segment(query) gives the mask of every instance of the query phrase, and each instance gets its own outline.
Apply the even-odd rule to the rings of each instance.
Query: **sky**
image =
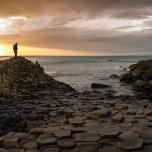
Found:
[[[70,56],[110,55],[152,55],[152,0],[4,0],[6,1],[0,0],[0,4],[1,8],[0,13],[0,55],[13,55],[12,45],[17,42],[19,43],[19,55],[39,55]]]

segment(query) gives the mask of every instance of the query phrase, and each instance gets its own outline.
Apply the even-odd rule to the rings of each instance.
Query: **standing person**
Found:
[[[15,58],[17,58],[18,45],[18,43],[16,43],[13,45],[14,55],[15,53]]]

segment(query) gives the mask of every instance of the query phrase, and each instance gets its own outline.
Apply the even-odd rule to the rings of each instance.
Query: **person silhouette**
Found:
[[[13,47],[15,58],[17,58],[18,45],[18,43],[15,43],[13,46]]]

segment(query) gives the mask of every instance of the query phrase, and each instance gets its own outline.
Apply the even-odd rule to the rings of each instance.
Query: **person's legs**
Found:
[[[17,50],[14,51],[15,55],[15,58],[17,58]]]

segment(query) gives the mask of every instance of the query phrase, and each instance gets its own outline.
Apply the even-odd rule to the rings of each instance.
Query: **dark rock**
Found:
[[[45,134],[43,134],[39,136],[37,140],[38,146],[49,145],[50,144],[54,144],[56,142],[56,138],[51,135]]]
[[[152,60],[148,60],[146,61],[140,61],[136,64],[131,65],[129,68],[130,69],[129,72],[130,73],[137,79],[141,80],[150,81],[152,78]]]
[[[119,147],[124,150],[134,150],[142,148],[143,144],[143,140],[140,138],[138,134],[130,131],[131,132],[128,132],[120,134],[119,138],[122,140],[118,145],[118,147]]]
[[[71,131],[69,130],[61,129],[58,129],[54,130],[53,134],[58,138],[63,138],[72,136],[71,135]]]
[[[43,68],[38,64],[33,63],[29,60],[24,58],[25,57],[20,57],[16,58],[11,58],[6,60],[0,61],[0,84],[1,86],[0,91],[0,95],[3,96],[14,98],[20,97],[23,95],[31,97],[34,95],[33,92],[34,91],[49,90],[47,89],[54,90],[55,90],[59,92],[76,92],[73,88],[68,85],[61,82],[55,80],[50,76],[45,73]]]
[[[152,87],[149,83],[148,81],[147,81],[138,80],[134,82],[132,86],[133,88],[133,90],[142,92],[143,91],[152,91]]]
[[[113,125],[109,126],[105,126],[105,128],[102,128],[100,131],[100,136],[103,138],[101,139],[106,138],[117,138],[117,137],[120,133],[120,128],[116,126],[111,126]]]
[[[60,150],[60,148],[58,146],[54,145],[47,145],[49,146],[45,146],[40,149],[39,152],[59,152]]]
[[[37,149],[37,145],[38,146],[36,142],[32,141],[27,141],[29,142],[26,142],[23,146],[24,149],[29,150]]]
[[[74,147],[76,144],[76,140],[72,138],[64,138],[66,139],[62,139],[58,140],[57,144],[61,147],[63,148],[67,148]]]
[[[152,60],[148,60],[146,61],[140,61],[136,64],[131,65],[129,68],[129,69],[128,73],[124,74],[120,76],[120,81],[123,82],[127,83],[132,84],[133,91],[134,90],[138,92],[142,92],[139,94],[137,92],[136,97],[141,98],[146,98],[152,100],[152,94],[151,96],[152,88]]]
[[[111,77],[109,78],[114,79],[119,79],[121,77],[119,75],[113,74],[109,76]]]
[[[124,121],[124,117],[122,115],[118,114],[112,117],[112,122],[119,123],[123,122]]]
[[[113,146],[105,146],[102,150],[102,152],[125,152]]]
[[[98,134],[94,133],[81,133],[76,135],[76,139],[77,141],[86,142],[95,142],[99,140],[100,140],[100,136]]]
[[[104,84],[98,83],[92,83],[91,86],[92,89],[102,89],[105,88],[103,89],[108,88],[112,87]]]
[[[97,150],[99,147],[100,146],[99,143],[95,142],[81,142],[79,143],[78,143],[74,151],[75,152],[96,152],[99,150]]]
[[[6,149],[0,148],[0,152],[8,152]]]
[[[129,84],[133,82],[134,82],[134,80],[133,76],[129,73],[125,74],[122,74],[120,77],[120,82],[124,82]]]

